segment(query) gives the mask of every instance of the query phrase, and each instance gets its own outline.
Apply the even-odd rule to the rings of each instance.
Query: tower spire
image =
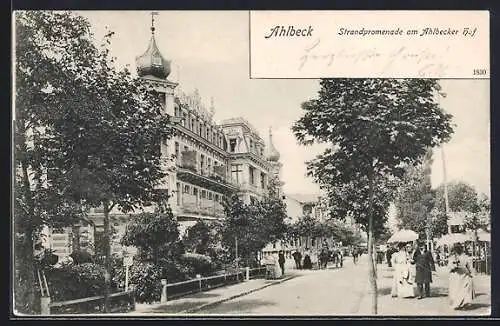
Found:
[[[279,153],[274,146],[272,136],[272,128],[270,125],[269,130],[269,146],[267,158],[268,161],[277,162],[279,161],[280,155]]]
[[[155,30],[154,23],[154,16],[158,15],[160,13],[156,12],[151,12],[151,28],[150,28],[153,35],[154,35]]]

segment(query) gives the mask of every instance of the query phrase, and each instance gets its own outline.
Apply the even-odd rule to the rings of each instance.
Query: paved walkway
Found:
[[[191,295],[162,304],[137,304],[136,310],[127,315],[185,314],[218,315],[304,315],[371,316],[371,298],[368,277],[367,256],[363,255],[359,263],[355,265],[347,258],[343,268],[330,268],[326,270],[306,271],[291,270],[286,278],[278,280],[256,279]],[[378,316],[486,316],[490,314],[491,300],[490,277],[485,275],[476,275],[475,282],[477,296],[469,310],[452,310],[448,304],[448,275],[445,269],[439,269],[431,286],[431,297],[419,300],[415,298],[405,299],[391,297],[392,269],[383,264],[378,266]]]
[[[474,283],[477,295],[472,304],[467,310],[453,310],[448,303],[448,274],[445,268],[438,268],[436,276],[433,276],[433,283],[431,283],[431,297],[418,300],[415,298],[391,298],[392,273],[392,269],[388,267],[385,265],[378,265],[378,278],[377,282],[378,290],[378,316],[418,316],[483,316],[491,314],[491,277],[483,274],[477,274],[474,279]],[[366,289],[357,315],[371,315],[371,306],[372,302],[369,282],[366,282]]]
[[[211,290],[190,295],[169,301],[165,304],[155,303],[157,304],[136,304],[136,310],[128,313],[128,315],[161,314],[180,314],[193,313],[203,309],[208,309],[213,306],[251,293],[286,281],[299,276],[297,273],[291,272],[283,278],[275,280],[257,279],[253,279],[248,281]]]

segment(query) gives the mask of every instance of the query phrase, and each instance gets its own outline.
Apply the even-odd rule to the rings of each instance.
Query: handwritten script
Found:
[[[343,64],[359,64],[357,63],[371,64],[375,67],[380,67],[379,75],[383,76],[390,73],[402,65],[416,65],[418,70],[418,77],[423,78],[432,76],[438,78],[445,76],[449,68],[445,62],[443,54],[436,54],[429,48],[411,49],[406,46],[398,46],[391,49],[385,43],[383,49],[379,49],[375,47],[360,49],[350,48],[341,48],[337,51],[326,51],[321,49],[321,39],[318,38],[304,49],[303,53],[299,56],[299,62],[298,71],[302,70],[307,66],[313,64],[319,64],[328,67],[335,63]],[[449,46],[445,52],[449,53]]]

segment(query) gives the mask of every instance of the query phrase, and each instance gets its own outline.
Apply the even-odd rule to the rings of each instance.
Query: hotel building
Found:
[[[181,90],[178,83],[169,80],[171,69],[171,62],[163,57],[156,44],[154,27],[151,27],[152,34],[147,50],[136,58],[137,75],[148,85],[156,90],[161,96],[164,113],[169,115],[175,132],[173,137],[162,142],[161,147],[163,168],[167,175],[158,187],[165,196],[165,201],[171,208],[180,225],[180,232],[182,237],[186,229],[201,220],[216,220],[225,218],[222,203],[225,194],[236,193],[247,205],[261,198],[268,193],[269,180],[274,177],[281,179],[281,171],[282,165],[279,161],[280,155],[274,147],[270,129],[268,146],[253,126],[242,117],[231,118],[217,123],[213,118],[215,110],[212,100],[209,106],[204,105],[197,89],[188,94]],[[68,228],[52,234],[52,240],[61,239],[57,242],[51,241],[52,247],[60,255],[68,255],[75,246],[73,228]],[[124,233],[126,224],[133,214],[124,214],[118,211],[111,211],[110,216],[112,225],[116,231],[112,247],[112,253],[121,254],[123,250],[119,244],[119,240]],[[89,218],[94,224],[93,239],[97,239],[103,235],[103,210],[98,208],[90,211]],[[143,211],[152,211],[154,207],[147,207]],[[90,245],[80,247],[92,251]],[[86,223],[81,227],[85,229],[90,225]],[[280,181],[279,194],[283,183]]]

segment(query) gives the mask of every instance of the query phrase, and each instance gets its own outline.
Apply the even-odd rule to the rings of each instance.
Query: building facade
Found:
[[[197,88],[191,93],[184,92],[179,84],[170,80],[171,62],[163,57],[156,43],[154,26],[152,26],[149,45],[145,52],[136,58],[137,73],[147,86],[154,88],[160,95],[163,106],[163,113],[170,116],[170,122],[175,130],[174,136],[161,142],[162,166],[167,176],[157,188],[164,197],[164,202],[169,206],[180,225],[180,236],[185,235],[185,230],[201,220],[208,221],[224,219],[223,200],[228,193],[236,193],[245,203],[250,204],[260,199],[268,193],[269,180],[274,177],[280,178],[282,165],[279,161],[280,156],[272,142],[272,132],[269,130],[269,147],[250,122],[241,117],[226,119],[219,123],[214,120],[215,109],[212,100],[209,106],[204,104]],[[119,244],[119,240],[125,231],[126,223],[135,215],[122,213],[115,209],[110,214],[111,225],[116,230],[111,252],[121,255],[124,249]],[[103,231],[103,212],[101,208],[91,209],[89,217],[94,223],[93,237],[99,240]],[[58,249],[60,255],[68,255],[72,248],[66,250]],[[141,211],[152,212],[156,207],[144,207]],[[71,242],[66,235],[66,242]]]

